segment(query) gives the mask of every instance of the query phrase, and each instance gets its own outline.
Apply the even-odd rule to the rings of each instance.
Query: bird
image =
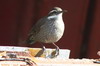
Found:
[[[54,7],[48,14],[36,22],[35,26],[34,24],[28,35],[28,37],[26,41],[27,44],[34,44],[36,42],[44,43],[49,44],[53,44],[56,48],[56,50],[55,57],[59,55],[59,48],[55,43],[59,41],[62,37],[64,33],[65,27],[65,26],[62,15],[63,15],[64,12],[67,12],[67,10],[63,10],[59,7]],[[43,47],[45,51],[45,46],[43,46]]]

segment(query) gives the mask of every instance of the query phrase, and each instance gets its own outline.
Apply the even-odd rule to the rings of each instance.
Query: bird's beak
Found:
[[[61,11],[60,12],[60,13],[69,12],[67,10],[63,10]]]
[[[67,10],[63,10],[62,12],[69,12]]]

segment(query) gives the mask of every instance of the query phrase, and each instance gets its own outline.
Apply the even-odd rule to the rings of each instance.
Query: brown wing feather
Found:
[[[28,39],[26,41],[27,44],[32,44],[36,41],[34,40],[36,35],[38,34],[41,29],[41,26],[44,25],[44,24],[47,20],[44,21],[45,17],[41,19],[32,27],[32,28],[28,35]]]
[[[41,19],[32,27],[32,28],[28,35],[33,35],[34,37],[37,33],[38,35],[38,33],[41,29],[41,26],[45,24],[44,23],[47,21],[43,19],[45,19],[45,17]]]

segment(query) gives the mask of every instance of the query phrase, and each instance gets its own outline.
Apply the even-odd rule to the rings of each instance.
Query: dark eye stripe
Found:
[[[58,12],[56,10],[53,10],[49,12],[51,13],[56,12],[54,13]]]

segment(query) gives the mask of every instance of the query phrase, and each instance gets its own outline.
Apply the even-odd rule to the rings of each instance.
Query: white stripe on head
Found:
[[[53,12],[56,12],[56,10],[53,10],[49,12],[49,14]]]

